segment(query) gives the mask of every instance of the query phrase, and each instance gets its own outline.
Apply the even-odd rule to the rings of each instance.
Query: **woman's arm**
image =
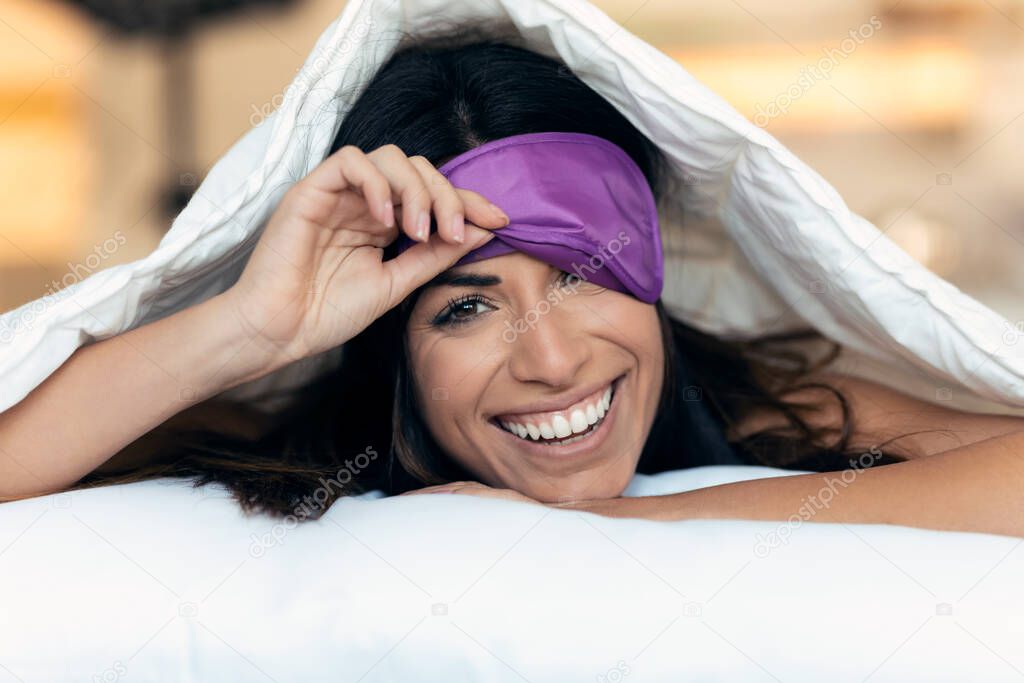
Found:
[[[221,295],[160,320],[78,349],[67,361],[19,403],[0,415],[0,499],[40,494],[72,484],[140,436],[190,406],[263,373],[270,365],[265,352],[245,338],[239,325],[227,324],[232,314]]]
[[[909,459],[930,456],[990,438],[1024,430],[1024,417],[961,411],[942,404],[922,400],[871,380],[852,376],[824,372],[808,376],[805,380],[830,385],[841,392],[848,402],[852,418],[850,449],[867,450],[873,446]],[[838,430],[843,416],[834,394],[819,387],[789,391],[785,395],[786,400],[808,404],[814,408],[799,411],[811,427]],[[786,420],[778,413],[762,410],[746,416],[734,429],[734,439],[768,427],[785,426]]]
[[[195,403],[300,359],[318,354],[346,343],[417,288],[494,236],[486,229],[507,226],[508,217],[479,193],[452,186],[424,157],[407,157],[397,145],[385,145],[367,153],[349,144],[327,158],[283,195],[237,282],[223,294],[161,320],[80,349],[21,402],[0,415],[0,499],[39,495],[71,485],[139,437]],[[386,262],[381,250],[397,238],[400,230],[420,243]],[[438,233],[430,234],[431,213],[437,219]]]
[[[732,483],[671,495],[569,502],[554,505],[616,517],[633,517],[660,520],[705,518],[862,523],[882,523],[934,529],[990,533],[1024,537],[1024,431],[993,437],[928,457],[885,466],[818,474],[797,475]]]
[[[851,469],[836,472],[786,476],[732,483],[671,495],[583,500],[545,504],[554,507],[580,510],[609,516],[667,520],[710,518],[765,520],[799,524],[806,521],[891,524],[943,530],[956,530],[1024,536],[1024,417],[970,413],[923,401],[869,380],[835,374],[823,374],[810,378],[838,388],[849,402],[854,422],[849,446],[863,454],[851,460]],[[819,407],[803,415],[813,427],[837,427],[841,422],[841,411],[830,393],[820,389],[806,389],[790,393],[787,398]],[[451,493],[491,497],[541,504],[509,489],[496,489],[474,482],[455,482],[417,490],[409,493]],[[786,424],[777,414],[759,413],[741,423],[738,434]],[[897,439],[883,449],[907,457],[905,462],[871,468],[885,441],[913,432],[921,433]]]

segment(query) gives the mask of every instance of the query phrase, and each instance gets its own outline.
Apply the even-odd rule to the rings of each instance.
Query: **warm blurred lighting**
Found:
[[[4,26],[0,28],[0,157],[5,161],[0,167],[0,268],[8,266],[30,267],[71,257],[79,247],[79,233],[88,208],[92,170],[88,124],[81,94],[74,87],[75,65],[96,39],[93,31],[61,8],[46,3],[11,0],[4,3]]]
[[[771,131],[830,132],[872,130],[878,128],[880,119],[889,128],[949,131],[963,126],[969,115],[978,89],[979,69],[971,53],[958,44],[933,41],[910,41],[898,44],[878,44],[885,26],[876,35],[845,55],[838,44],[795,44],[800,53],[784,43],[737,45],[708,48],[691,48],[669,52],[689,71],[757,124]],[[830,54],[834,55],[825,70],[811,70]],[[771,111],[773,102],[779,113]]]
[[[1024,141],[1019,75],[1024,64],[1024,0],[881,0],[807,3],[755,0],[711,4],[694,0],[593,0],[631,32],[666,53],[757,125],[766,129],[831,183],[853,210],[868,218],[920,263],[1016,319],[1024,318],[1019,244],[976,237],[979,226],[993,231],[994,216],[1015,229],[1024,213],[1024,198],[1014,173]],[[199,178],[253,122],[253,112],[267,112],[346,0],[295,0],[287,12],[232,13],[194,33],[189,56],[194,98],[165,100],[168,52],[157,39],[121,36],[71,6],[106,4],[134,23],[180,0],[0,0],[0,312],[41,295],[119,230],[129,239],[102,267],[141,258],[152,250],[170,222],[159,208],[171,161]],[[188,122],[167,104],[195,115],[194,154],[169,142]],[[209,8],[207,0],[184,0],[185,6]],[[191,192],[180,174],[170,172],[170,180]],[[826,78],[821,75],[823,59],[832,59]],[[226,6],[243,0],[213,0]],[[786,109],[766,116],[769,106]]]
[[[948,25],[982,17],[989,10],[1004,11],[1014,4],[1019,4],[1019,0],[998,0],[987,7],[985,3],[974,0],[897,0],[894,5],[892,0],[883,0],[881,9],[890,20],[916,25],[939,22]],[[1002,10],[997,5],[1003,5]]]
[[[0,155],[8,162],[0,166],[0,203],[4,208],[0,224],[0,267],[11,264],[26,266],[35,261],[50,261],[62,258],[79,245],[74,230],[81,225],[87,200],[90,162],[81,119],[72,102],[63,98],[59,86],[48,86],[53,92],[48,96],[35,95],[39,99],[33,107],[26,106],[0,128]]]

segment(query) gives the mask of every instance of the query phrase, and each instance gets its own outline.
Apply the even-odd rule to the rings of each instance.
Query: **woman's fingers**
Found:
[[[402,213],[401,229],[413,239],[418,239],[418,234],[426,235],[429,229],[431,197],[421,177],[400,148],[395,145],[385,145],[367,154],[354,145],[345,145],[326,159],[305,178],[300,183],[319,191],[337,193],[347,190],[355,190],[363,197],[374,219],[390,231],[396,224],[395,208],[400,204]],[[346,225],[337,227],[353,227]]]
[[[397,495],[414,495],[440,493],[449,493],[467,488],[492,488],[478,482],[472,481],[457,481],[429,486],[404,492]]]
[[[399,149],[397,154],[382,147],[383,153],[372,152],[370,157],[395,186],[398,178],[406,189],[398,200],[404,205],[412,201],[417,202],[417,211],[423,211],[419,207],[419,202],[425,202],[426,210],[434,215],[438,228],[437,232],[445,242],[459,244],[464,242],[466,233],[466,222],[471,221],[482,227],[502,227],[508,223],[508,217],[477,193],[456,188],[422,154],[406,158]],[[424,242],[429,231],[429,217],[423,225],[417,225],[417,229],[412,231],[414,238]],[[410,168],[419,176],[420,184],[407,177]],[[403,210],[403,225],[408,221]],[[425,220],[420,212],[418,220]],[[425,227],[426,234],[419,229]]]
[[[414,245],[397,256],[382,263],[390,283],[388,309],[398,304],[416,289],[426,283],[439,273],[450,267],[468,252],[482,245],[494,237],[494,233],[471,224],[466,224],[466,239],[463,244],[446,242],[436,235],[431,235],[427,242]]]
[[[405,492],[399,495],[453,494],[460,495],[470,495],[478,497],[499,499],[543,505],[541,502],[512,489],[496,488],[476,482],[451,482],[451,483],[432,486]]]
[[[398,146],[392,144],[383,146],[371,152],[367,157],[390,183],[393,199],[396,205],[401,205],[401,228],[411,239],[425,241],[429,233],[432,199],[432,195],[423,178],[411,161]]]
[[[492,203],[489,199],[474,191],[457,187],[456,191],[462,201],[467,219],[479,226],[490,228],[499,228],[508,225],[510,221],[509,216],[499,207]]]
[[[448,179],[423,156],[416,156],[408,158],[420,174],[432,194],[435,217],[437,217],[438,231],[446,241],[463,242],[466,220],[482,227],[498,228],[508,224],[509,220],[506,214],[477,192],[461,188],[455,188]]]
[[[396,208],[401,210],[400,229],[412,239],[424,242],[429,234],[431,213],[437,218],[438,232],[444,241],[456,244],[464,242],[467,221],[482,227],[498,228],[508,224],[508,216],[479,193],[455,187],[423,156],[408,157],[397,145],[389,144],[378,148],[367,154],[354,145],[345,145],[315,168],[300,184],[307,188],[332,193],[353,190],[362,195],[374,219],[390,230],[396,226]]]
[[[319,191],[337,194],[345,190],[356,190],[366,202],[372,215],[383,225],[390,228],[395,224],[392,203],[392,192],[389,181],[363,151],[353,145],[345,145],[318,165],[314,170],[298,183]]]
[[[391,282],[389,307],[396,305],[415,290],[452,265],[468,252],[483,245],[494,236],[486,228],[498,228],[508,224],[508,217],[479,193],[455,187],[423,156],[409,158],[410,165],[415,168],[431,195],[432,206],[438,218],[438,234],[424,243],[415,245],[384,264]]]
[[[442,174],[423,156],[414,156],[409,158],[409,162],[419,174],[431,196],[434,214],[437,220],[438,232],[445,241],[459,243],[465,242],[465,224],[466,216],[462,200],[446,177]]]

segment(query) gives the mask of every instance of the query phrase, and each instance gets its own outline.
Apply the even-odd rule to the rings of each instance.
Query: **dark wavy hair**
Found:
[[[258,419],[271,420],[269,427],[247,436],[225,433],[211,422],[201,428],[168,422],[147,435],[160,446],[145,466],[89,474],[76,488],[165,476],[192,478],[197,486],[217,481],[231,490],[245,510],[315,519],[339,497],[378,488],[392,494],[434,483],[474,478],[438,447],[424,424],[416,398],[403,333],[416,293],[344,345],[339,367],[306,387],[289,409]],[[572,131],[602,136],[625,150],[640,167],[658,198],[665,192],[665,162],[659,149],[610,104],[561,63],[522,47],[515,31],[462,25],[428,35],[405,36],[398,50],[372,78],[341,123],[330,152],[351,144],[367,152],[386,144],[397,144],[408,156],[421,155],[436,164],[494,139],[533,132]],[[828,352],[814,362],[790,343],[825,340],[813,329],[744,341],[726,341],[700,331],[670,315],[661,301],[656,304],[666,355],[666,379],[659,409],[638,465],[639,472],[657,472],[705,463],[685,429],[688,407],[684,390],[700,389],[700,397],[724,431],[752,412],[763,408],[785,416],[785,424],[744,436],[731,445],[744,463],[817,471],[847,469],[858,452],[851,450],[852,417],[848,402],[836,388],[802,379],[833,360],[841,348],[828,342]],[[786,401],[783,395],[800,387],[818,387],[830,393],[841,409],[841,425],[814,428],[803,414],[822,405]],[[904,459],[900,455],[878,451],[873,464],[886,464]],[[687,358],[686,376],[678,359]]]

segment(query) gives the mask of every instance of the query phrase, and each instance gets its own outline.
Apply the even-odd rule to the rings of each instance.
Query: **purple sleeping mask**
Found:
[[[642,171],[622,148],[603,138],[583,133],[544,132],[511,136],[491,141],[453,158],[437,169],[456,187],[473,190],[499,206],[511,218],[508,226],[493,230],[494,238],[464,256],[454,265],[461,265],[509,253],[522,252],[583,279],[649,303],[657,302],[663,288],[663,259],[656,202]],[[398,237],[398,254],[418,243],[403,234]]]

